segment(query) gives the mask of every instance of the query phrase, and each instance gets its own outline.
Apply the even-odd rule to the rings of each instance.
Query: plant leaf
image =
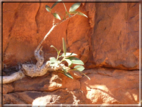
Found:
[[[55,57],[51,57],[49,58],[51,63],[53,63],[57,62],[56,58]]]
[[[57,4],[61,1],[63,0],[58,0],[52,5],[51,9],[57,5]]]
[[[81,12],[78,12],[77,14],[88,18],[89,17],[85,14]]]
[[[80,3],[76,3],[74,4],[70,7],[69,12],[70,12],[74,11],[80,7]]]
[[[85,14],[81,12],[75,11],[69,13],[72,14],[76,14],[86,17],[87,18],[89,17]]]
[[[64,56],[65,58],[66,52],[66,44],[64,40],[64,38],[62,38],[63,46]]]
[[[50,66],[56,66],[56,63],[51,63]]]
[[[65,56],[68,57],[77,56],[77,54],[73,53],[66,52]],[[61,56],[63,57],[64,56],[64,52]]]
[[[59,61],[48,61],[50,62],[50,66],[59,66],[57,65],[61,62]]]
[[[64,75],[72,79],[73,79],[73,78],[70,73],[66,72],[68,71],[62,67],[63,71],[64,71]]]
[[[56,49],[53,45],[49,46],[53,48],[58,52],[56,53],[60,52],[57,50],[57,47]]]
[[[73,68],[76,70],[81,72],[85,69],[84,66],[78,65],[77,65]]]
[[[45,7],[48,12],[51,12],[51,8],[47,5]]]
[[[51,57],[48,59],[50,59],[49,63],[50,61],[50,66],[55,66],[59,63],[58,62],[55,57]]]
[[[77,64],[84,65],[84,64],[81,60],[77,59],[79,60],[72,60],[73,65],[74,64]]]
[[[60,16],[56,13],[51,14],[57,19],[61,20]]]
[[[71,66],[72,62],[71,60],[67,59],[64,60],[68,63],[68,66]]]
[[[74,78],[70,75],[72,74],[66,73],[64,73],[66,76],[72,79]]]
[[[79,59],[75,57],[68,57],[67,59],[71,60],[73,65],[74,64],[84,65],[83,61],[82,61]]]
[[[58,52],[58,56],[60,54],[61,50],[59,50]]]

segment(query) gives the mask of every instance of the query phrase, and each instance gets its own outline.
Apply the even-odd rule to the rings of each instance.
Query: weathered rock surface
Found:
[[[13,83],[13,88],[8,88],[4,85],[3,90],[8,90],[3,93],[3,103],[6,104],[41,104],[41,103],[46,105],[47,104],[138,104],[139,102],[139,71],[126,71],[122,70],[104,69],[100,68],[102,69],[99,69],[85,70],[84,73],[89,76],[91,80],[89,80],[84,76],[79,80],[73,80],[61,74],[56,75],[56,73],[51,75],[46,75],[41,77],[30,79],[32,78],[26,77]],[[60,86],[62,87],[57,87]]]
[[[41,103],[45,105],[50,104],[57,104],[61,103],[66,104],[139,104],[139,71],[138,73],[139,66],[139,3],[82,3],[81,7],[78,10],[84,13],[88,16],[88,19],[84,17],[80,16],[76,16],[66,21],[60,25],[56,27],[43,44],[43,48],[45,60],[52,56],[56,56],[56,51],[52,48],[50,48],[50,45],[54,45],[58,49],[62,49],[62,39],[63,37],[66,41],[68,51],[76,53],[80,59],[82,59],[87,69],[98,67],[107,67],[104,69],[97,69],[87,70],[83,71],[92,79],[90,80],[83,76],[83,78],[74,80],[68,78],[62,74],[59,73],[47,74],[41,77],[34,78],[26,77],[13,83],[4,85],[3,88],[3,103],[6,104],[41,104]],[[3,3],[3,61],[5,66],[13,66],[19,63],[24,63],[32,61],[35,61],[34,55],[34,51],[37,46],[44,36],[52,26],[53,16],[45,10],[45,5],[52,6],[53,3]],[[65,14],[63,4],[61,7],[59,4],[55,6],[54,10],[57,10],[63,14]],[[68,9],[74,3],[65,3]],[[112,69],[105,69],[107,68],[114,68]]]
[[[3,94],[7,94],[7,93],[15,91],[14,90],[14,88],[12,84],[4,84],[3,87]]]
[[[82,92],[78,90],[72,91],[65,90],[63,89],[59,89],[59,90],[52,92],[43,92],[33,91],[17,92],[8,94],[4,94],[3,97],[3,103],[6,104],[32,104],[38,106],[38,105],[43,106],[44,104],[44,106],[48,104],[82,104],[86,103],[85,98],[85,96],[83,96]]]
[[[94,66],[114,68],[125,69],[139,69],[139,3],[96,3],[95,27],[93,28],[93,32],[91,36],[91,41],[92,55],[93,57],[91,58],[94,63]]]
[[[11,65],[15,65],[18,63],[23,63],[27,61],[33,60],[33,54],[35,49],[48,31],[52,27],[53,19],[53,15],[46,11],[45,6],[46,5],[52,6],[53,3],[18,3],[12,4],[8,3],[4,3],[3,6],[3,36],[3,52],[4,58],[3,56],[3,61],[7,66]],[[80,41],[80,39],[84,38],[85,33],[87,38],[87,33],[89,28],[88,19],[84,17],[80,16],[75,16],[75,17],[65,21],[65,22],[61,24],[54,29],[46,40],[43,44],[43,49],[45,54],[45,58],[47,59],[52,56],[56,56],[56,51],[52,48],[50,48],[50,45],[54,45],[57,49],[62,49],[62,38],[66,39],[67,46],[71,52],[76,52],[79,56],[77,57],[81,57],[86,61],[87,61],[87,57],[85,60],[85,58],[88,53],[89,46],[86,39],[82,41]],[[64,7],[63,5],[57,4],[53,10],[53,11],[58,10],[61,14],[65,14]],[[80,43],[76,49],[75,47],[75,43],[73,46],[72,44],[79,40],[80,42]],[[73,3],[65,3],[68,10],[70,8]],[[86,47],[82,47],[81,43],[83,42],[85,46]],[[58,22],[58,19],[54,21]],[[87,54],[85,56],[81,56],[85,54]],[[11,18],[9,19],[9,14]],[[85,50],[84,53],[83,52],[82,54],[83,50]],[[86,12],[82,11],[83,12],[86,14]]]
[[[93,70],[94,69],[90,70],[86,70],[83,72],[87,73],[91,80],[89,80],[85,77],[84,76],[81,80],[81,89],[84,93],[86,97],[89,101],[87,101],[91,104],[138,104],[139,102],[139,71],[132,71],[116,70],[99,69]]]
[[[52,91],[63,88],[69,88],[67,89],[72,90],[78,89],[80,88],[80,84],[79,80],[71,79],[60,73],[54,73],[52,74],[47,74],[41,77],[37,77],[33,78],[29,77],[26,77],[20,80],[16,81],[13,83],[14,91],[17,91],[15,92],[20,91]]]
[[[33,78],[29,77],[26,77],[22,79],[9,84],[4,85],[3,88],[3,103],[6,104],[30,104],[37,105],[56,104],[82,104],[86,103],[84,94],[82,92],[80,89],[80,84],[79,80],[74,79],[74,80],[69,78],[62,74],[57,72],[55,72],[51,74],[49,73],[41,77],[37,77]]]
[[[46,60],[52,56],[56,56],[56,51],[49,46],[54,45],[58,49],[62,49],[62,38],[65,38],[67,45],[68,51],[77,53],[79,58],[81,58],[86,64],[86,68],[103,67],[125,69],[130,70],[134,69],[138,69],[139,51],[139,3],[82,3],[81,7],[78,10],[88,15],[88,18],[83,17],[78,15],[66,21],[60,25],[56,27],[43,44],[43,48],[45,55]],[[31,60],[34,61],[34,57],[33,54],[35,49],[44,36],[52,26],[53,17],[50,13],[45,10],[45,5],[52,6],[53,3],[3,3],[3,61],[5,65],[10,66],[16,65],[19,63],[24,63]],[[63,14],[65,14],[63,5],[57,4],[53,10],[53,11],[57,10]],[[65,3],[68,10],[73,3]]]

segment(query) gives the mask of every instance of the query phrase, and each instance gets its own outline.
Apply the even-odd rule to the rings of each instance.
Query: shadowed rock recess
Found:
[[[83,72],[90,77],[91,81],[82,75],[82,78],[78,79],[71,79],[58,72],[48,73],[44,76],[32,78],[27,76],[20,80],[16,81],[12,83],[3,85],[3,104],[30,104],[37,105],[60,104],[138,104],[140,99],[139,98],[139,59],[139,49],[139,3],[81,3],[81,7],[77,10],[82,12],[88,16],[88,18],[77,15],[64,22],[55,28],[44,42],[43,44],[43,48],[45,60],[49,60],[49,57],[56,57],[56,51],[52,48],[50,48],[50,45],[54,45],[58,49],[62,49],[62,38],[64,38],[66,42],[67,51],[72,52],[78,54],[78,58],[80,58],[85,64],[85,68],[87,68]],[[11,67],[17,66],[24,63],[35,63],[34,51],[40,42],[48,31],[52,26],[53,17],[50,13],[45,10],[45,5],[52,6],[54,3],[3,3],[3,36],[2,40],[3,44],[3,69],[7,69]],[[53,9],[65,15],[64,5],[59,3]],[[3,71],[3,75],[8,75],[17,70],[13,71]],[[73,3],[65,3],[68,11]]]

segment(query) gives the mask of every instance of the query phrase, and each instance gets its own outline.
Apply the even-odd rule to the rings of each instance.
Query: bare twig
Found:
[[[38,50],[40,50],[38,49],[42,46],[41,45],[44,41],[49,35],[56,26],[69,19],[70,18],[75,16],[77,14],[73,14],[75,15],[72,15],[69,17],[65,19],[64,19],[58,23],[54,24],[48,32],[43,39],[39,44],[35,51]]]
[[[41,76],[45,75],[48,71],[54,71],[61,70],[62,72],[63,68],[66,68],[68,72],[70,69],[70,68],[65,66],[64,64],[60,64],[56,66],[51,66],[50,67],[51,63],[52,62],[48,61],[47,62],[43,64],[44,60],[44,57],[41,45],[49,35],[54,29],[56,26],[71,18],[72,17],[73,17],[77,14],[71,15],[67,12],[67,9],[64,3],[63,4],[67,15],[69,15],[69,17],[61,20],[60,22],[55,24],[55,17],[53,20],[52,27],[50,29],[41,41],[37,47],[34,52],[35,57],[37,61],[37,63],[35,64],[22,64],[22,70],[21,68],[18,72],[11,74],[13,75],[8,76],[4,76],[3,79],[3,83],[1,83],[1,79],[0,80],[0,84],[5,84],[13,82],[17,80],[21,79],[26,76],[35,77]],[[2,78],[2,76],[0,76],[0,78]],[[57,58],[58,60],[58,57]]]
[[[64,3],[63,3],[66,13],[67,11],[67,9]]]
[[[57,25],[53,25],[49,31],[45,36],[42,41],[41,41],[36,49],[37,50],[39,50],[41,45],[43,42],[48,36],[55,27]]]
[[[52,26],[54,26],[55,22],[55,17],[53,20]]]
[[[23,77],[25,77],[24,73],[21,70],[12,74],[12,75],[9,76],[3,76],[3,83],[2,82],[0,82],[2,84],[10,83],[23,78]],[[0,80],[1,81],[1,79]],[[0,77],[1,78],[1,77]]]

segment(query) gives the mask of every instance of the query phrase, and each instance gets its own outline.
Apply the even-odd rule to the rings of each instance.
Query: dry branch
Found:
[[[64,19],[58,23],[54,24],[53,22],[53,26],[51,28],[40,43],[39,44],[34,52],[34,55],[37,61],[37,63],[35,64],[22,64],[22,66],[21,70],[20,70],[17,72],[16,72],[9,76],[3,76],[3,80],[3,82],[1,82],[1,81],[2,79],[0,79],[0,84],[1,83],[1,84],[5,84],[13,82],[23,78],[24,76],[25,78],[25,75],[32,77],[36,77],[45,75],[48,71],[52,71],[61,70],[63,66],[64,67],[67,68],[68,69],[70,68],[66,67],[65,66],[64,64],[60,64],[59,66],[52,67],[50,66],[50,62],[48,61],[44,64],[43,65],[44,59],[43,53],[41,45],[53,30],[56,26],[67,20],[76,15],[75,13],[74,15],[72,15],[68,18]],[[1,78],[2,78],[1,76],[0,78]]]
[[[2,79],[1,78],[0,76],[0,83],[7,84],[5,83],[10,83],[23,78],[24,77],[25,77],[24,73],[20,70],[17,72],[16,72],[9,76],[3,76],[3,81],[1,82]]]

